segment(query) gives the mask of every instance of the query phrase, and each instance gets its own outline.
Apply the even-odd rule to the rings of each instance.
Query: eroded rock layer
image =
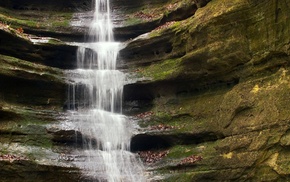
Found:
[[[135,1],[113,0],[112,5],[115,27],[115,38],[123,42],[124,46],[119,55],[119,67],[137,81],[124,87],[124,112],[133,120],[137,120],[140,126],[138,133],[131,139],[131,151],[138,153],[150,173],[150,181],[289,181],[290,125],[289,105],[290,95],[289,55],[290,31],[290,3],[286,0],[236,0],[232,1],[220,0],[161,0]],[[70,152],[80,147],[82,134],[71,129],[65,130],[58,128],[60,123],[66,120],[66,97],[68,86],[66,76],[67,70],[75,68],[76,48],[75,44],[62,42],[83,41],[91,18],[90,1],[29,1],[5,0],[0,2],[0,157],[1,181],[91,181],[81,177],[80,172],[73,165],[73,161],[78,160],[80,156],[73,156]]]
[[[289,117],[287,105],[289,98],[289,24],[289,3],[285,1],[247,1],[239,0],[230,2],[213,0],[204,7],[198,9],[193,16],[181,21],[169,22],[148,33],[128,42],[127,47],[122,50],[120,55],[124,61],[122,66],[129,69],[143,81],[126,86],[125,93],[128,113],[136,113],[135,118],[140,120],[142,134],[135,136],[132,140],[132,150],[137,151],[142,151],[140,155],[147,164],[164,176],[164,181],[260,181],[268,180],[273,181],[289,180],[288,166],[289,162],[286,158],[290,150],[286,141],[289,131]]]

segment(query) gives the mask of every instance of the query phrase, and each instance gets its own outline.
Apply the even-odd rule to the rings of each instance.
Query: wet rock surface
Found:
[[[185,20],[172,23],[152,31],[128,42],[126,47],[120,52],[120,56],[125,60],[122,66],[128,68],[143,80],[135,84],[125,86],[125,90],[132,94],[125,95],[129,109],[136,118],[140,120],[141,133],[132,138],[132,149],[144,152],[160,152],[165,150],[169,153],[161,159],[156,160],[148,165],[166,176],[163,181],[234,181],[253,180],[260,181],[267,180],[278,181],[289,180],[289,173],[282,169],[289,163],[283,159],[289,148],[285,147],[289,128],[289,120],[285,103],[288,99],[289,60],[289,19],[287,15],[290,9],[285,8],[289,5],[286,1],[268,2],[244,1],[240,0],[229,3],[222,1],[211,1],[205,7],[198,9],[193,16]],[[151,155],[147,154],[148,161]],[[139,103],[148,103],[143,105]]]
[[[119,67],[139,81],[124,86],[124,113],[139,123],[140,127],[131,141],[131,149],[138,154],[151,174],[150,181],[289,181],[289,85],[290,81],[289,70],[289,24],[289,4],[287,0],[275,1],[259,1],[237,0],[229,2],[224,0],[172,1],[165,0],[151,1],[132,1],[114,0],[112,6],[114,18],[116,39],[124,41],[124,46],[119,55]],[[0,181],[70,181],[90,181],[74,167],[73,162],[82,162],[82,155],[71,152],[76,148],[80,149],[82,134],[70,128],[61,128],[61,124],[69,119],[63,109],[66,102],[67,83],[65,70],[75,68],[76,46],[61,41],[83,41],[91,16],[89,1],[50,1],[44,6],[41,1],[21,1],[5,0],[0,2],[0,69],[0,166],[1,172]],[[43,40],[35,35],[49,37],[44,41],[33,42],[32,39]]]

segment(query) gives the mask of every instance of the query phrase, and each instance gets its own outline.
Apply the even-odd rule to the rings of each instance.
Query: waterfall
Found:
[[[122,113],[122,97],[123,87],[126,81],[125,74],[120,71],[116,70],[117,59],[120,44],[113,39],[112,23],[110,17],[110,7],[109,0],[95,0],[94,5],[94,15],[87,38],[87,42],[80,45],[77,54],[77,59],[78,69],[74,70],[71,76],[72,83],[68,91],[70,103],[68,104],[68,108],[71,112],[72,122],[76,130],[82,134],[82,146],[78,148],[80,159],[75,162],[77,167],[81,168],[90,181],[127,182],[131,182],[146,181],[141,163],[134,154],[130,152],[130,140],[132,136],[133,129],[132,125],[126,117]]]

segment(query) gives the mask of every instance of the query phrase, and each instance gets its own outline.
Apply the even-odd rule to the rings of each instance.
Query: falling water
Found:
[[[114,42],[113,38],[112,23],[110,17],[110,7],[109,0],[95,0],[94,17],[91,24],[88,36],[88,42],[81,45],[78,50],[77,59],[78,69],[74,71],[71,78],[73,82],[68,91],[69,95],[70,104],[68,104],[70,110],[72,110],[73,122],[76,128],[82,135],[82,147],[81,151],[82,160],[77,160],[76,165],[84,170],[84,174],[90,177],[90,181],[129,182],[146,181],[143,174],[143,169],[141,164],[134,154],[130,152],[130,141],[133,129],[127,118],[122,113],[122,97],[123,87],[126,81],[124,73],[116,70],[117,58],[120,43]]]

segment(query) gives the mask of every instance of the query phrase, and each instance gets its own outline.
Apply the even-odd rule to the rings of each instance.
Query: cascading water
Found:
[[[72,102],[68,104],[69,108],[72,112],[72,119],[75,127],[82,135],[82,149],[79,149],[82,160],[75,162],[77,166],[83,169],[85,174],[90,178],[90,181],[129,182],[146,181],[140,161],[129,150],[132,133],[132,127],[127,118],[121,114],[122,110],[122,97],[123,87],[126,81],[124,73],[116,70],[117,57],[119,49],[119,43],[113,41],[112,23],[110,19],[110,7],[109,0],[95,0],[95,7],[94,16],[88,36],[88,42],[81,45],[78,50],[77,56],[78,68],[71,76],[73,83],[69,89],[69,100]]]

